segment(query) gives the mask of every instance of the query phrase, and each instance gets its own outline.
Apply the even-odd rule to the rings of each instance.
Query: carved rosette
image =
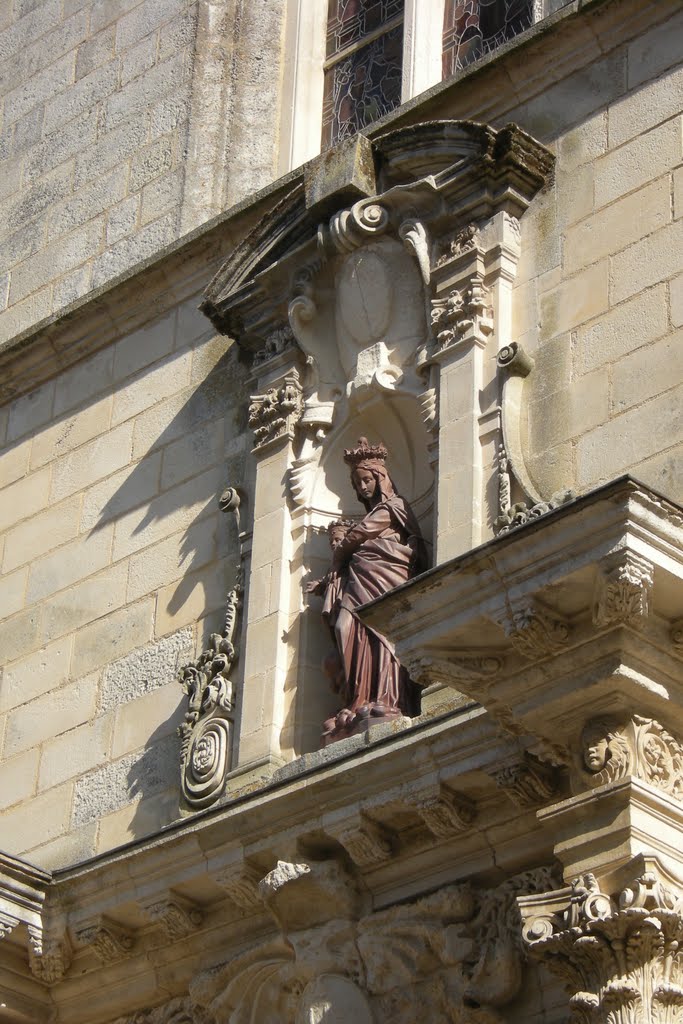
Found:
[[[291,437],[303,411],[302,389],[297,369],[292,369],[284,378],[281,384],[268,389],[264,394],[251,396],[248,422],[254,433],[256,450],[260,449],[270,443],[285,437]]]
[[[593,619],[596,626],[603,627],[621,624],[638,627],[648,614],[653,580],[653,565],[647,560],[631,551],[625,550],[605,562],[599,571],[596,585],[593,614]]]
[[[625,721],[608,717],[596,717],[587,722],[581,734],[581,780],[591,787],[601,786],[631,776],[638,778],[661,790],[679,801],[683,801],[683,745],[677,740],[656,720],[636,715]]]
[[[569,1002],[575,1024],[676,1024],[683,1019],[683,905],[677,881],[666,875],[656,861],[650,861],[633,882],[614,895],[603,892],[595,877],[589,874],[576,879],[569,888],[536,896],[522,896],[518,900],[523,922],[523,937],[529,951],[563,980],[570,995]]]

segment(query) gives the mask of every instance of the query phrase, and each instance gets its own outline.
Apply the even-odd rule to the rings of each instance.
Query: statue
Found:
[[[342,696],[343,708],[323,724],[323,746],[356,733],[371,720],[378,721],[420,713],[419,689],[396,658],[393,647],[385,638],[362,623],[356,613],[358,607],[379,597],[427,568],[425,545],[416,519],[408,503],[396,491],[385,465],[388,453],[384,445],[370,445],[366,438],[360,438],[355,448],[345,450],[344,459],[351,467],[351,480],[357,496],[366,509],[366,515],[358,523],[345,520],[331,524],[328,530],[333,553],[331,570],[322,580],[309,582],[304,586],[308,593],[324,594],[323,618],[332,632],[337,650],[325,659],[324,667],[334,689]]]

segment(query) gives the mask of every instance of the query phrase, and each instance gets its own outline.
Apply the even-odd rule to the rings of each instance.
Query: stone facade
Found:
[[[361,140],[274,181],[297,150],[288,118],[293,6],[281,3],[16,2],[0,5],[3,117],[0,129],[0,391],[0,938],[0,1021],[169,1022],[383,1020],[536,1021],[622,1022],[681,1019],[680,710],[682,461],[683,196],[681,10],[674,0],[558,3],[524,36],[389,114]],[[391,642],[423,691],[422,713],[318,749],[321,721],[335,709],[318,669],[326,638],[300,584],[327,564],[326,523],[358,511],[333,459],[362,432],[394,446],[396,477],[433,545],[434,569],[363,613]],[[590,944],[613,951],[591,968]],[[623,947],[638,967],[626,970],[618,958]]]

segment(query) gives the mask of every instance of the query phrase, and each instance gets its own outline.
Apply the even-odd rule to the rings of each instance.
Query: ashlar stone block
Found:
[[[73,683],[69,683],[13,710],[8,717],[4,747],[4,756],[10,756],[37,745],[91,719],[94,715],[96,706],[98,682],[97,676],[90,676]]]

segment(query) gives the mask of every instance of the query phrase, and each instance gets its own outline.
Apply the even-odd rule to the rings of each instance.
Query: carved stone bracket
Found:
[[[366,868],[377,866],[390,858],[392,851],[392,845],[389,833],[365,814],[361,814],[353,822],[347,819],[340,822],[336,825],[325,823],[324,827],[326,832],[334,837],[345,849],[357,867]]]
[[[169,941],[176,941],[185,937],[198,929],[202,922],[204,916],[198,906],[174,892],[163,898],[147,904],[145,908],[147,913],[151,919],[162,927]]]
[[[629,625],[633,627],[640,625],[649,612],[651,590],[653,583],[653,565],[646,559],[629,550],[623,549],[604,561],[598,572],[594,600],[593,619],[596,626],[603,627],[619,624]]]
[[[261,449],[273,442],[285,437],[292,437],[296,425],[301,417],[303,410],[302,388],[298,371],[294,368],[289,371],[280,385],[269,388],[264,394],[251,396],[249,411],[249,425],[254,433],[256,449]]]
[[[452,652],[441,652],[435,657],[428,654],[404,655],[402,661],[414,681],[425,687],[438,682],[458,688],[474,680],[481,681],[494,678],[503,668],[504,658],[485,651],[471,650],[456,650]]]
[[[97,957],[103,963],[111,963],[130,955],[134,946],[134,939],[131,932],[109,920],[101,919],[99,923],[82,928],[76,932],[76,938],[79,944],[85,946],[90,946]]]
[[[7,936],[17,927],[20,922],[18,918],[1,910],[0,912],[0,939],[1,939]]]
[[[530,660],[536,660],[556,653],[569,643],[569,628],[567,624],[534,602],[512,610],[508,610],[501,623],[515,650],[521,655]]]
[[[655,859],[638,858],[633,879],[616,893],[604,892],[594,875],[588,874],[576,879],[569,888],[536,896],[519,896],[518,902],[523,920],[523,938],[530,952],[560,977],[567,987],[572,1018],[578,1024],[672,1024],[680,1020],[683,1007],[683,904],[680,882],[668,874]]]
[[[527,754],[522,757],[508,763],[490,773],[497,786],[504,791],[517,807],[526,809],[547,803],[557,795],[559,787],[559,777],[557,769],[540,761],[531,755]]]
[[[72,953],[70,945],[66,936],[60,938],[34,939],[29,928],[29,964],[32,974],[40,981],[48,985],[57,983],[62,979],[71,965]]]
[[[467,831],[472,827],[476,817],[476,807],[473,801],[453,792],[442,784],[436,792],[418,796],[412,805],[431,833],[438,839],[445,839]]]
[[[215,876],[215,880],[226,892],[229,898],[242,910],[251,910],[262,903],[258,887],[263,874],[247,864],[243,864],[242,866],[226,869]]]
[[[626,720],[606,716],[593,718],[586,723],[581,735],[581,781],[592,788],[632,776],[643,780],[678,800],[683,801],[683,745],[677,740],[656,720],[636,715]]]

